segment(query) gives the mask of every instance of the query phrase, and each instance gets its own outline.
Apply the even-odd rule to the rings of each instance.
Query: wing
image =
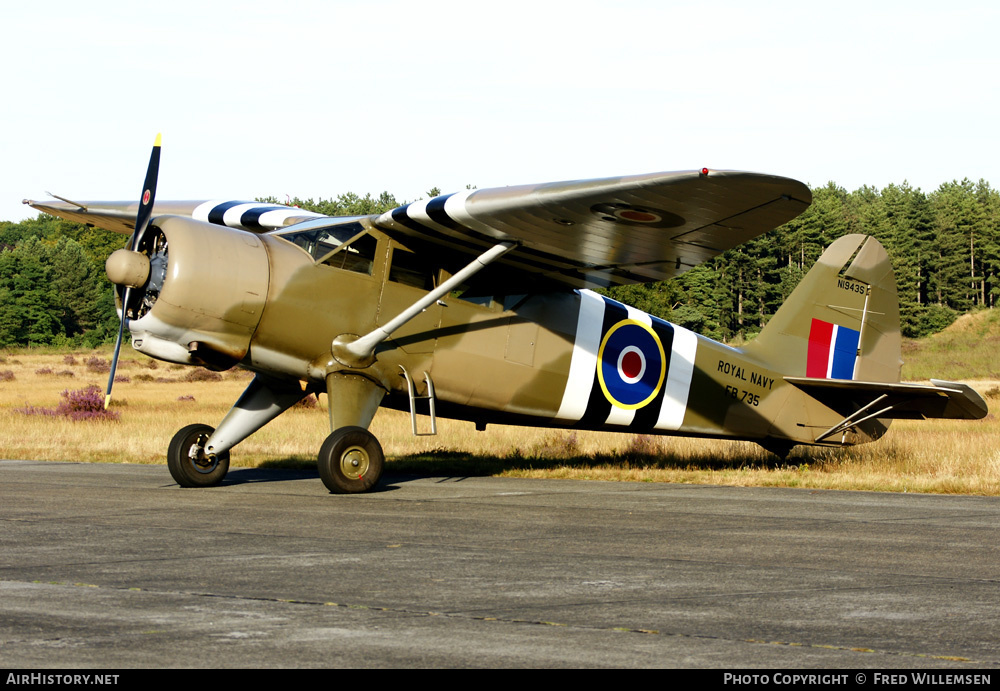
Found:
[[[753,173],[703,170],[476,190],[411,203],[378,216],[375,226],[420,241],[431,241],[471,255],[498,241],[516,241],[521,245],[499,262],[574,287],[598,287],[668,279],[790,220],[801,213],[812,201],[808,187],[792,179]]]
[[[228,201],[213,200],[209,201],[156,201],[152,212],[153,216],[170,215],[188,216],[200,220],[256,232],[264,232],[281,228],[310,219],[322,217],[322,215],[294,207],[256,202]],[[76,222],[130,235],[133,231],[139,202],[107,202],[42,201],[24,200],[24,203],[40,211]]]
[[[533,285],[552,284],[575,287],[596,287],[666,280],[776,227],[800,214],[811,203],[810,189],[795,180],[764,174],[700,170],[465,191],[414,202],[369,219],[376,227],[405,239],[434,244],[461,258],[475,256],[499,242],[515,242],[519,245],[484,276],[492,283],[509,280],[512,269],[523,287],[526,275]],[[157,202],[152,213],[190,216],[200,220],[256,232],[278,230],[323,215],[281,205],[232,201]],[[64,218],[130,235],[138,202],[40,202],[24,200],[34,208]]]

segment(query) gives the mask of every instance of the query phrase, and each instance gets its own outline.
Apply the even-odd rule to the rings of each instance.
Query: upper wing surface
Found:
[[[499,241],[518,241],[521,246],[501,260],[504,265],[521,268],[579,288],[665,280],[778,226],[800,214],[812,201],[808,187],[792,179],[760,174],[726,171],[661,173],[594,180],[562,182],[467,191],[415,202],[382,214],[374,223],[380,228],[414,238],[433,241],[470,253]]]
[[[212,200],[208,201],[158,201],[154,203],[153,216],[170,215],[188,216],[200,220],[256,232],[263,232],[286,227],[291,224],[318,217],[323,215],[295,207],[257,202],[227,201]],[[37,210],[74,221],[128,235],[133,232],[139,201],[91,202],[45,201],[24,200],[24,202]]]

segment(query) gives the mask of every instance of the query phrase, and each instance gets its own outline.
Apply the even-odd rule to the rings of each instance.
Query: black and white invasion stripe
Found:
[[[256,202],[211,200],[201,204],[192,211],[192,217],[198,220],[229,227],[259,232],[282,228],[289,218],[314,217],[322,217],[322,215],[302,209],[283,205]]]
[[[675,431],[681,428],[687,407],[696,356],[698,336],[691,331],[651,316],[634,308],[586,290],[580,290],[580,307],[568,381],[556,419],[575,420],[581,427],[590,428],[606,425],[627,427],[635,431],[668,430]],[[648,405],[636,410],[623,409],[610,402],[598,384],[597,371],[601,364],[598,356],[602,339],[613,325],[627,319],[645,324],[656,332],[664,348],[667,361],[666,376],[661,388]]]

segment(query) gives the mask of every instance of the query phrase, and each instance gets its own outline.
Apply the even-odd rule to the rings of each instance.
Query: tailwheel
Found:
[[[333,493],[358,493],[370,490],[377,484],[382,474],[384,465],[384,453],[376,437],[362,427],[344,427],[333,432],[322,445],[318,459],[318,470],[325,486]]]
[[[169,444],[167,460],[168,468],[173,479],[182,487],[205,487],[219,485],[229,470],[229,451],[214,455],[205,454],[204,446],[214,431],[212,427],[202,424],[194,424],[183,428],[176,433]]]

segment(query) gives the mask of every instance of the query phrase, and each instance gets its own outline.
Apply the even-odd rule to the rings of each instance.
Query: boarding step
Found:
[[[406,368],[400,365],[403,375],[406,380],[408,389],[412,434],[416,436],[433,436],[437,434],[436,418],[435,395],[434,385],[430,376],[427,372],[423,372],[427,392],[423,395],[417,395],[414,382]],[[430,418],[430,432],[419,432],[417,423],[416,400],[428,400],[428,414]]]

